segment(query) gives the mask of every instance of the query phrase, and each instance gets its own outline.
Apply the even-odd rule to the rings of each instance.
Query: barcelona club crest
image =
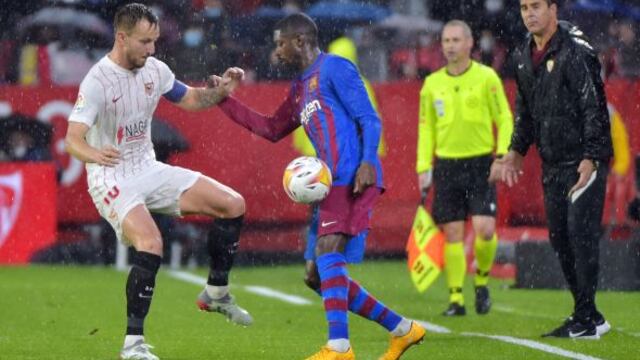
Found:
[[[311,92],[317,89],[318,85],[318,80],[317,76],[313,76],[309,81],[308,86],[308,91]]]
[[[147,96],[151,96],[153,94],[154,84],[153,82],[148,82],[150,83],[144,83],[145,91],[145,93]]]

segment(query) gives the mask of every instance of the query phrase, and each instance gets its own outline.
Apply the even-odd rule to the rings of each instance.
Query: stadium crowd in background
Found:
[[[374,81],[402,79],[420,79],[444,65],[444,59],[439,50],[439,34],[442,23],[454,18],[465,20],[471,25],[476,43],[472,58],[494,68],[501,76],[512,77],[508,55],[524,30],[516,12],[517,0],[454,1],[371,0],[355,2],[384,7],[394,14],[385,20],[343,20],[336,22],[318,22],[323,34],[320,46],[324,49],[334,39],[347,33],[358,45],[362,60],[360,67],[364,75]],[[156,1],[145,1],[159,18],[163,32],[158,42],[157,57],[173,67],[179,63],[181,67],[179,75],[187,81],[204,81],[209,73],[219,73],[232,64],[246,69],[247,81],[291,78],[292,72],[270,61],[272,35],[269,29],[279,17],[298,11],[307,11],[318,1],[310,0],[252,0],[236,1],[214,0],[184,0]],[[113,33],[110,21],[117,7],[128,1],[74,0],[31,0],[27,1],[0,1],[3,11],[1,15],[0,49],[4,55],[0,60],[0,83],[16,83],[27,85],[45,83],[77,85],[92,65],[107,52]],[[635,60],[640,53],[637,36],[637,23],[634,19],[617,16],[585,16],[573,1],[564,1],[559,8],[563,17],[577,22],[594,41],[604,63],[604,75],[608,77],[637,77],[640,73],[640,67]]]
[[[354,1],[390,10],[386,20],[346,20],[336,23],[319,21],[318,50],[331,51],[331,44],[345,40],[353,49],[354,57],[344,56],[356,64],[366,85],[365,76],[375,82],[433,80],[449,60],[442,51],[442,30],[449,19],[460,18],[469,24],[474,40],[469,52],[472,67],[485,69],[494,79],[516,78],[520,95],[524,88],[517,61],[526,29],[520,18],[520,2],[543,2],[555,6],[562,18],[573,20],[590,36],[602,65],[602,71],[590,73],[600,96],[602,83],[594,79],[637,79],[640,75],[640,45],[637,19],[612,15],[598,17],[582,16],[576,1],[530,0],[382,0]],[[175,71],[175,76],[190,84],[204,84],[210,74],[222,74],[231,66],[243,67],[245,82],[295,79],[301,69],[283,64],[274,46],[273,25],[282,18],[311,8],[317,0],[140,0],[150,8],[161,27],[154,56]],[[16,1],[0,0],[3,10],[0,14],[0,85],[41,86],[79,86],[91,71],[112,48],[115,32],[111,20],[126,0],[32,0]],[[596,156],[558,165],[549,159],[541,146],[547,212],[551,242],[558,255],[575,303],[574,311],[561,326],[546,334],[555,337],[598,337],[609,330],[609,325],[595,305],[598,259],[597,243],[600,233],[597,218],[601,215],[609,154],[604,150]],[[378,322],[392,334],[387,357],[391,359],[421,339],[420,326],[398,315],[376,300],[348,276],[345,265],[350,260],[334,249],[343,247],[343,239],[337,239],[330,248],[310,246],[307,250],[307,285],[321,296],[326,307],[330,341],[316,356],[347,353],[346,358],[352,358],[346,316],[348,310]],[[222,312],[234,322],[246,325],[251,323],[251,318],[228,293],[228,275],[238,243],[243,214],[238,211],[230,215],[231,219],[212,222],[207,249],[212,259],[208,284],[197,299],[201,310]],[[123,353],[125,357],[144,352],[147,359],[154,359],[142,337],[142,325],[148,311],[163,250],[156,227],[150,225],[155,243],[150,247],[138,245],[126,290],[128,323]],[[51,127],[16,113],[0,119],[0,161],[51,161]],[[485,315],[491,306],[487,285],[488,275],[496,252],[495,215],[495,189],[489,185],[481,210],[463,215],[488,215],[494,222],[476,227],[476,312]],[[446,234],[452,243],[447,245],[447,280],[451,294],[446,315],[462,315],[464,311],[461,291],[465,270],[464,250],[456,230]],[[521,127],[516,132],[510,154],[494,163],[496,173],[512,181],[520,175],[521,159],[534,139],[527,137],[535,133]],[[598,193],[579,195],[587,204],[574,204],[559,188],[583,183],[593,171],[595,175],[590,190]],[[610,105],[615,145],[628,140],[622,120]],[[428,189],[431,181],[430,166],[418,166],[421,191]],[[560,62],[544,62],[542,50],[538,56],[540,71],[558,69]],[[444,216],[442,201],[437,206],[440,225],[463,219]],[[70,122],[92,122],[77,114],[83,110],[77,104]],[[100,161],[114,165],[114,153],[105,151]],[[632,217],[640,219],[640,199],[632,204]],[[532,114],[520,103],[515,112],[521,118]],[[506,151],[503,139],[498,139],[495,153],[500,156]],[[613,165],[614,172],[622,177],[629,166],[628,157],[626,167]],[[373,310],[355,306],[362,298],[373,306]],[[601,146],[606,148],[608,133],[603,127]],[[114,212],[101,213],[113,223]],[[365,230],[355,235],[363,242],[367,234]],[[229,76],[215,80],[229,86]],[[154,222],[144,214],[144,220],[134,222],[150,224]],[[583,222],[567,221],[578,213]],[[312,224],[317,228],[320,219],[317,212]],[[310,80],[306,85],[310,89],[320,85]],[[109,66],[115,71],[124,70],[114,63]],[[444,182],[435,180],[436,193]],[[594,102],[607,106],[603,96]],[[553,153],[572,153],[577,147]],[[228,103],[224,111],[233,119]],[[354,62],[356,47],[361,61]],[[598,108],[598,116],[604,117],[604,108]],[[569,243],[579,250],[575,253],[569,250]],[[585,241],[576,245],[577,234]],[[504,129],[496,122],[501,138]],[[479,172],[485,175],[487,162]],[[631,6],[636,2],[618,0]],[[109,189],[100,189],[110,197]],[[76,141],[85,134],[78,132]],[[112,97],[114,105],[120,98]]]

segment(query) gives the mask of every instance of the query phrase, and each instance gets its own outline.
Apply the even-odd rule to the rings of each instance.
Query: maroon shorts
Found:
[[[363,193],[358,196],[354,195],[351,186],[333,186],[330,191],[329,195],[323,201],[319,203],[319,217],[317,227],[317,233],[318,237],[329,234],[342,233],[353,236],[357,235],[363,231],[369,229],[369,223],[373,207],[377,199],[381,193],[381,189],[374,186],[367,188]]]

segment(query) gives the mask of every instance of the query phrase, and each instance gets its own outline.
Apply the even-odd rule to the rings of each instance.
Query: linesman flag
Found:
[[[444,252],[445,236],[439,229],[430,215],[422,205],[423,200],[418,208],[406,246],[406,250],[408,258],[408,266],[412,280],[415,286],[420,293],[424,292],[437,278],[443,269],[444,263]]]

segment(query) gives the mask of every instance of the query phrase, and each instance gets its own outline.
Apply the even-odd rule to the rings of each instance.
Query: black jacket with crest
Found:
[[[530,33],[523,44],[515,50],[513,56],[517,85],[516,112],[514,133],[512,137],[511,148],[524,156],[530,145],[535,142],[545,165],[571,165],[579,163],[583,159],[588,159],[607,162],[612,155],[612,148],[609,117],[603,82],[600,75],[601,68],[596,52],[578,28],[568,22],[560,21],[557,31],[550,40],[548,49],[538,67],[534,68],[531,57],[533,37]]]

